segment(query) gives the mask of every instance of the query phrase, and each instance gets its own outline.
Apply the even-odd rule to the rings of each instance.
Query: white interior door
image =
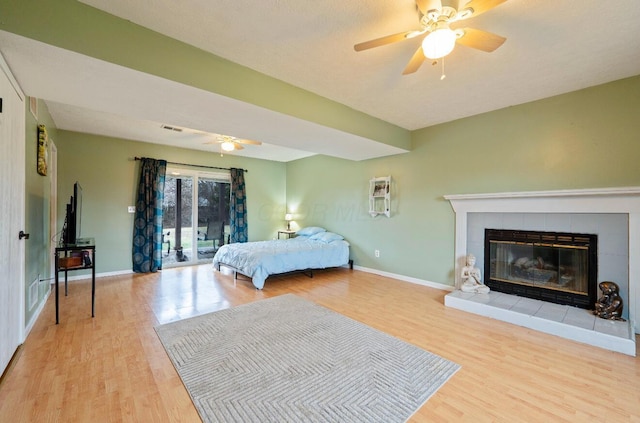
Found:
[[[3,373],[17,348],[23,342],[24,332],[25,285],[24,281],[25,257],[24,252],[26,239],[19,239],[19,232],[24,231],[25,213],[25,112],[24,95],[10,72],[4,59],[0,55],[0,96],[1,100],[0,121],[0,275],[0,374]]]

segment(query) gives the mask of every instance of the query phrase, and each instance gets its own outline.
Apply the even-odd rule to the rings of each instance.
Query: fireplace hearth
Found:
[[[485,284],[495,291],[566,305],[589,309],[593,309],[597,294],[597,235],[591,234],[494,229],[485,229],[485,251],[484,256],[485,264]]]

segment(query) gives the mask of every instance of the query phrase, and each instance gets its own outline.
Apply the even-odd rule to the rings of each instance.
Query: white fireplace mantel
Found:
[[[467,253],[467,222],[469,213],[619,213],[628,215],[629,228],[629,302],[628,307],[629,319],[635,333],[640,333],[640,329],[637,325],[636,313],[640,308],[640,291],[635,275],[640,275],[640,187],[623,187],[615,188],[543,191],[496,193],[449,195],[443,197],[450,202],[455,213],[455,242],[456,278],[459,278],[461,264]],[[456,279],[456,287],[460,281]]]

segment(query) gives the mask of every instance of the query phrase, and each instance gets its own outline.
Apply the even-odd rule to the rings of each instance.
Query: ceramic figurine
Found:
[[[466,259],[466,266],[463,267],[461,273],[462,283],[460,289],[464,292],[470,292],[486,294],[490,291],[490,288],[482,283],[481,273],[479,268],[475,267],[476,259],[473,254],[469,254]]]
[[[622,318],[623,306],[623,300],[619,293],[619,288],[616,283],[609,281],[604,281],[599,284],[599,286],[603,294],[595,304],[595,309],[593,312],[595,315],[604,319],[615,320],[626,320]]]

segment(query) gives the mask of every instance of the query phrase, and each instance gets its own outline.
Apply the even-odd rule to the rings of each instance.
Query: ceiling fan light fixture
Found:
[[[225,141],[221,143],[221,146],[222,150],[227,151],[233,151],[235,148],[235,146],[233,142],[231,141]]]
[[[422,48],[425,56],[430,59],[438,59],[450,54],[454,48],[457,37],[455,32],[451,30],[447,24],[440,26],[426,36],[422,42]]]

